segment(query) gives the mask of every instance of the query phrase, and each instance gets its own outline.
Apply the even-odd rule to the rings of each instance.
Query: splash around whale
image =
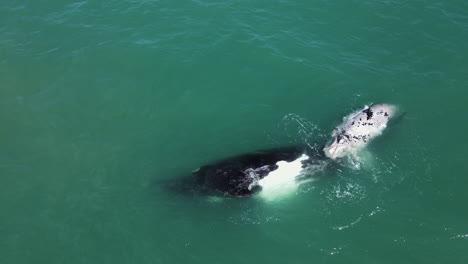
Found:
[[[331,141],[323,147],[323,152],[316,153],[305,147],[295,147],[281,148],[250,153],[226,159],[201,167],[193,172],[197,183],[209,189],[227,196],[242,197],[252,195],[261,190],[262,196],[273,196],[287,192],[296,188],[300,182],[310,178],[319,172],[323,172],[326,167],[332,162],[350,154],[354,154],[365,147],[371,140],[380,135],[387,126],[389,120],[395,115],[396,107],[388,104],[376,104],[357,111],[345,117],[343,123],[334,129]]]

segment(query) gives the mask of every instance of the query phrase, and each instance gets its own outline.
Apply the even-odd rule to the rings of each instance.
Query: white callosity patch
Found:
[[[334,137],[332,142],[324,148],[325,155],[331,159],[335,159],[343,157],[349,154],[355,153],[365,147],[372,139],[381,134],[386,127],[389,120],[394,114],[396,110],[396,106],[385,104],[378,104],[370,107],[366,107],[344,118],[344,122],[333,131],[332,136]]]
[[[268,171],[270,166],[268,165],[255,169],[250,168],[243,172],[247,175],[252,178],[252,183],[249,184],[248,189],[251,190],[256,186],[257,186],[260,179],[260,178],[259,174],[263,172],[261,171]]]
[[[299,184],[295,179],[302,174],[304,170],[302,162],[310,158],[305,154],[304,154],[295,160],[290,162],[284,161],[280,161],[275,164],[279,167],[277,169],[271,172],[262,179],[258,181],[258,185],[262,187],[261,196],[270,200],[284,195],[293,191],[297,188]]]

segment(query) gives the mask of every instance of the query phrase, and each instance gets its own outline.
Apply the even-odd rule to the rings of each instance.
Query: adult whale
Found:
[[[227,196],[233,196],[237,197],[250,196],[260,189],[273,191],[278,186],[286,186],[287,184],[296,182],[312,168],[323,159],[316,154],[302,147],[287,147],[275,149],[259,151],[241,155],[222,160],[199,168],[193,172],[197,183],[211,190],[214,190]]]
[[[327,144],[323,150],[327,157],[334,160],[345,156],[351,153],[355,153],[365,147],[371,140],[380,135],[387,126],[388,122],[396,114],[396,108],[394,105],[386,104],[376,104],[369,107],[367,106],[363,109],[353,113],[344,118],[344,122],[333,130],[332,135],[332,140]]]

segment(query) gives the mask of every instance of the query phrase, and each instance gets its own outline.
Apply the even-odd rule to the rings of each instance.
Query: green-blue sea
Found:
[[[468,2],[464,0],[441,1],[437,0],[272,0],[268,1],[226,0],[64,0],[1,0],[0,5],[0,264],[153,263],[468,263]],[[320,151],[334,127],[341,123],[344,116],[373,103],[395,104],[406,114],[363,150],[362,166],[334,165],[290,193],[277,199],[265,200],[258,195],[240,198],[206,195],[170,186],[190,176],[194,169],[221,159],[259,150],[303,144]]]

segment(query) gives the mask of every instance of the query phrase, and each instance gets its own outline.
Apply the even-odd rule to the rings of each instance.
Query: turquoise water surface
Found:
[[[249,1],[183,0],[61,1],[3,0],[0,8],[0,263],[396,263],[468,263],[468,150],[467,132],[468,94],[468,2],[461,0],[445,1],[425,0]],[[211,197],[170,187],[198,167],[220,159],[257,150],[308,143],[316,150],[320,149],[343,116],[366,105],[381,102],[396,104],[407,114],[364,150],[361,168],[336,163],[314,181],[306,182],[293,192],[279,199]]]

